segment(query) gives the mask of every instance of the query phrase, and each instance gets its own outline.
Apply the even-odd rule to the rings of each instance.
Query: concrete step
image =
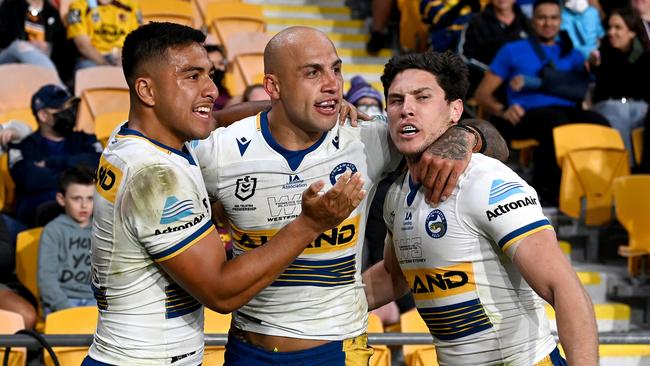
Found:
[[[583,285],[590,296],[594,304],[599,303],[607,303],[607,274],[603,273],[588,271],[578,271],[577,273],[578,277]]]
[[[311,5],[271,5],[261,4],[265,18],[272,18],[318,19],[343,20],[350,20],[350,9],[346,7],[335,7]]]
[[[594,309],[597,321],[599,332],[625,332],[629,331],[630,327],[631,309],[627,304],[613,303],[594,304]],[[550,322],[551,330],[557,333],[557,327],[554,309],[548,303],[545,307],[546,313]]]
[[[332,7],[345,7],[345,0],[245,0],[244,2],[253,4],[266,5],[286,5],[291,6],[314,5]]]
[[[386,49],[382,50],[377,56],[372,56],[367,53],[365,49],[351,48],[336,48],[339,56],[342,60],[344,64],[344,68],[349,64],[364,64],[379,65],[383,68],[393,54],[390,50]]]
[[[600,365],[603,366],[650,366],[650,345],[632,344],[626,345],[599,345]]]
[[[364,26],[363,21],[357,20],[343,20],[321,19],[280,18],[267,18],[267,30],[271,32],[277,32],[291,26],[306,26],[318,29],[326,33],[330,32],[348,34],[354,35],[367,33]]]

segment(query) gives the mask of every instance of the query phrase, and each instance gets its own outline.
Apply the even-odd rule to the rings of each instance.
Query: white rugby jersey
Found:
[[[361,172],[368,192],[378,182],[383,172],[395,167],[399,162],[400,156],[388,141],[387,124],[380,122],[361,123],[361,127],[337,126],[325,134],[310,148],[300,151],[287,151],[271,137],[266,112],[214,131],[208,139],[200,142],[196,150],[209,195],[223,204],[233,229],[233,251],[236,256],[260,246],[301,213],[301,193],[312,183],[318,180],[325,180],[324,191],[332,187],[338,177],[348,170]],[[361,258],[368,206],[366,198],[339,226],[320,235],[288,268],[279,278],[234,314],[234,325],[240,329],[263,334],[305,339],[340,340],[356,336],[365,332],[367,325],[367,306],[360,274]]]
[[[424,190],[413,183],[407,172],[389,189],[384,206],[384,218],[392,235],[392,242],[398,262],[411,289],[418,311],[427,324],[437,348],[438,362],[442,365],[532,365],[546,357],[556,346],[550,331],[542,300],[528,285],[512,261],[519,240],[541,230],[553,228],[543,215],[536,191],[499,161],[480,154],[473,154],[471,161],[453,194],[437,207],[432,207],[424,201]]]
[[[187,143],[181,152],[150,139],[136,131],[128,128],[125,123],[111,138],[101,157],[97,174],[92,233],[92,285],[99,308],[99,322],[89,354],[95,360],[116,365],[198,365],[202,362],[204,342],[202,305],[171,279],[158,264],[181,253],[214,230],[208,198],[195,155]]]

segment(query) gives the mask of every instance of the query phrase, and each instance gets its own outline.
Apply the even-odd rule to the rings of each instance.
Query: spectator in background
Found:
[[[40,239],[38,261],[38,285],[43,304],[44,314],[78,306],[92,306],[96,304],[90,284],[91,262],[90,256],[91,224],[93,206],[94,182],[94,172],[87,167],[79,166],[65,171],[62,176],[59,191],[56,195],[56,202],[66,211],[45,226]]]
[[[514,0],[491,0],[482,12],[473,17],[461,34],[459,45],[459,54],[467,64],[470,72],[469,78],[470,82],[468,97],[472,96],[474,92],[497,52],[504,44],[513,41],[527,38],[531,33],[529,21]],[[501,95],[500,100],[505,100],[505,89],[501,88]]]
[[[357,110],[370,116],[384,115],[383,100],[382,94],[374,88],[361,76],[357,75],[352,78],[350,88],[344,98],[358,109]]]
[[[31,129],[28,125],[23,122],[16,120],[11,120],[4,123],[0,125],[0,155],[4,153],[7,149],[10,143],[16,144],[21,141],[31,133]]]
[[[480,12],[482,5],[480,0],[421,0],[420,8],[423,21],[429,25],[430,47],[435,51],[442,52],[446,50],[456,50],[461,32],[474,13]]]
[[[552,94],[550,90],[543,88],[539,85],[527,86],[525,80],[536,80],[540,84],[540,74],[545,64],[537,54],[536,48],[543,52],[548,62],[552,62],[557,70],[565,71],[567,76],[578,76],[584,72],[585,59],[579,52],[571,48],[565,40],[558,40],[561,22],[561,4],[556,0],[537,0],[534,5],[532,27],[534,38],[508,43],[499,50],[475,93],[476,100],[492,117],[491,121],[508,141],[515,139],[536,139],[539,143],[534,155],[534,168],[532,184],[538,192],[544,206],[557,206],[559,193],[560,171],[556,163],[552,132],[552,128],[565,124],[578,122],[608,124],[606,120],[595,112],[584,111],[578,107],[576,101]],[[495,92],[503,83],[507,83],[507,105],[495,98]]]
[[[562,12],[562,22],[561,29],[567,32],[573,44],[573,47],[581,53],[586,60],[589,57],[590,53],[598,48],[600,39],[605,35],[598,10],[589,4],[588,0],[566,0]]]
[[[63,64],[64,50],[66,41],[65,34],[65,29],[60,19],[58,10],[51,5],[47,0],[4,0],[0,6],[0,64],[11,63],[28,63],[56,70],[58,65]]]
[[[16,184],[17,207],[16,212],[18,220],[31,227],[37,225],[36,214],[40,206],[53,202],[59,187],[59,178],[64,170],[81,164],[85,164],[93,168],[97,166],[102,147],[94,135],[73,131],[76,120],[77,103],[78,99],[74,98],[62,87],[54,85],[46,85],[37,91],[32,98],[31,105],[32,111],[38,123],[39,129],[27,137],[21,143],[9,146],[9,160],[10,172]],[[40,208],[45,209],[47,205]]]
[[[126,35],[139,26],[142,22],[141,16],[137,1],[133,0],[122,0],[118,1],[108,0],[74,0],[70,5],[67,17],[67,37],[73,40],[81,55],[76,64],[76,70],[99,65],[121,65],[121,51]]]
[[[650,131],[650,115],[650,111],[646,115],[644,125],[645,130],[643,138],[643,146],[640,164],[637,170],[638,173],[646,174],[650,174]]]
[[[26,329],[32,329],[36,322],[36,312],[33,306],[26,300],[5,284],[11,282],[16,282],[14,273],[15,267],[15,246],[5,225],[4,220],[0,219],[0,309],[14,312],[19,314],[23,317]]]
[[[592,109],[606,117],[612,126],[620,132],[626,147],[628,151],[632,152],[631,133],[634,128],[643,126],[650,99],[650,45],[644,31],[641,18],[635,10],[630,7],[613,10],[608,20],[608,36],[603,42],[598,52],[594,52],[588,61],[596,78],[596,84],[593,97],[594,104]],[[634,162],[633,156],[630,152],[630,163]]]
[[[266,92],[262,84],[254,84],[246,87],[243,93],[242,98],[242,102],[255,101],[261,101],[270,100],[270,96]]]
[[[372,12],[372,18],[370,28],[370,36],[366,48],[367,52],[372,55],[377,55],[381,49],[387,46],[390,38],[386,28],[392,13],[395,7],[395,0],[371,0]],[[413,21],[418,21],[414,19]]]
[[[208,56],[212,63],[215,69],[212,79],[218,89],[218,96],[214,103],[213,110],[221,110],[226,106],[232,97],[228,90],[224,85],[224,81],[227,69],[227,59],[223,46],[215,44],[208,38],[204,47],[208,53]]]

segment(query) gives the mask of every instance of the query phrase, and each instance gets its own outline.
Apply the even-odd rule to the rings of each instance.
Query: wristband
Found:
[[[472,153],[475,150],[477,145],[478,145],[479,141],[483,141],[485,140],[481,140],[482,135],[478,129],[472,128],[468,126],[459,124],[454,124],[456,125],[452,126],[463,130],[467,132],[472,133],[475,137],[475,143],[472,149]],[[481,150],[482,151],[478,151],[479,153],[483,152],[485,143],[482,143]]]

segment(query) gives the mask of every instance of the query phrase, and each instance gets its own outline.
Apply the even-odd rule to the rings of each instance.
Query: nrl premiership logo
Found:
[[[243,178],[237,179],[236,183],[236,187],[235,196],[242,201],[244,201],[250,198],[254,195],[256,187],[257,178],[252,178],[248,175]]]

